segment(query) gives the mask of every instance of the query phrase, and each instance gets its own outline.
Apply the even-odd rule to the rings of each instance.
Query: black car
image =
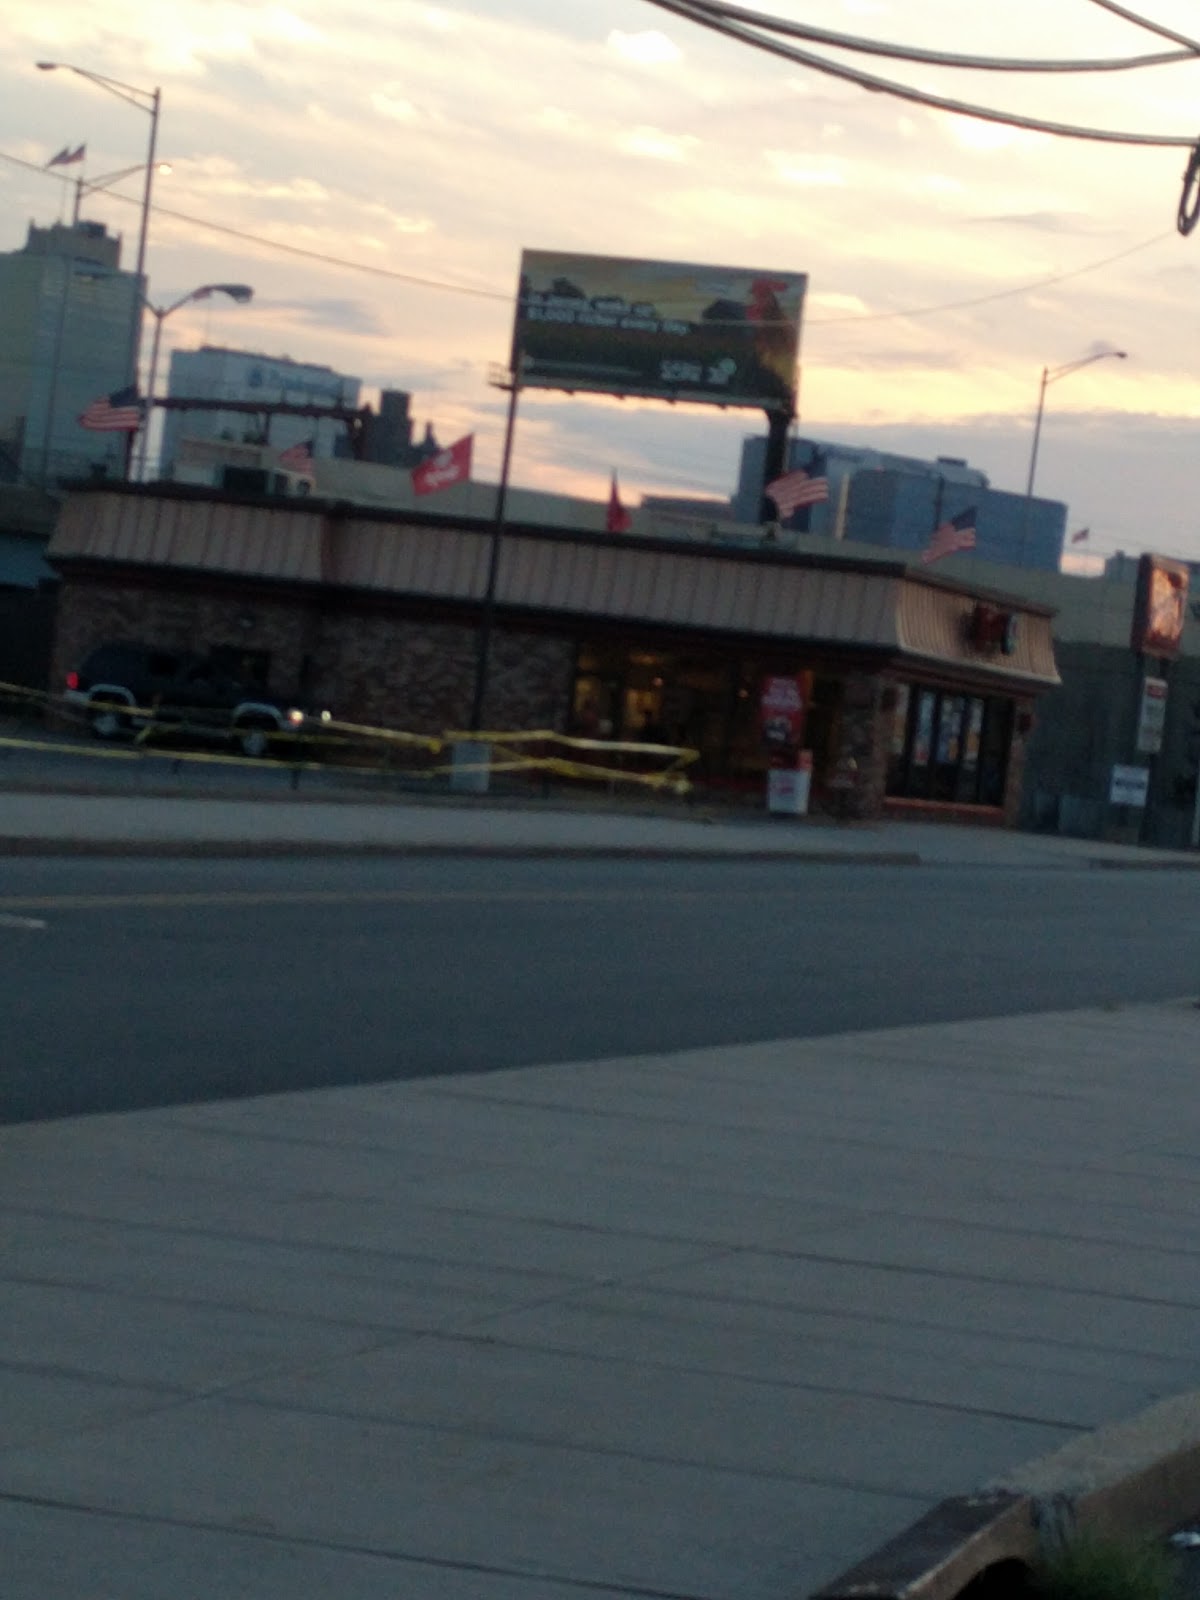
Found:
[[[330,711],[306,709],[300,698],[279,697],[238,669],[232,652],[225,650],[202,654],[165,649],[140,642],[109,642],[92,650],[78,669],[67,673],[65,700],[84,709],[95,736],[106,739],[126,737],[148,728],[153,735],[166,730],[189,737],[232,742],[245,755],[259,758],[330,721]]]

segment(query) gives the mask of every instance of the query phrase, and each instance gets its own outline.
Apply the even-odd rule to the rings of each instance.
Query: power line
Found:
[[[647,3],[740,42],[866,89],[962,116],[1056,136],[1127,145],[1187,148],[1197,145],[1195,135],[1180,136],[1138,133],[1085,127],[1029,117],[929,93],[857,69],[767,37],[733,18],[732,8],[707,0],[647,0]]]
[[[1009,298],[1015,298],[1095,271],[1133,255],[1175,236],[1169,231],[1154,236],[1115,254],[1092,263],[1013,288],[958,301],[942,303],[933,306],[875,313],[865,313],[849,317],[805,318],[806,326],[827,326],[848,323],[923,317],[939,312],[970,308]]]
[[[459,293],[512,305],[513,293],[456,284],[448,281],[430,279],[375,265],[298,247],[154,204],[152,212],[233,238],[329,266],[450,293]],[[862,313],[851,316],[806,319],[806,326],[827,326],[922,317],[1017,297],[1096,271],[1141,251],[1173,235],[1164,232],[1120,252],[1085,265],[1010,288],[967,299],[895,311]],[[67,184],[70,179],[0,150],[0,159],[41,177]],[[141,205],[139,200],[110,189],[106,197],[131,206]]]
[[[1091,0],[1092,3],[1151,33],[1180,44],[1193,52],[1200,52],[1200,43],[1150,20],[1118,4],[1113,0]]]
[[[297,257],[421,287],[488,299],[511,301],[511,294],[412,274],[363,262],[348,260],[236,229],[154,203],[151,208],[152,213]],[[38,175],[66,184],[73,184],[73,180],[0,150],[0,159]],[[141,201],[114,189],[106,190],[107,197],[127,205],[140,206]]]
[[[1183,49],[1140,56],[1075,60],[1047,60],[954,54],[848,35],[803,23],[791,22],[720,0],[690,0],[694,7],[715,17],[769,30],[774,33],[857,52],[935,66],[996,72],[1065,74],[1121,71],[1196,59],[1200,46],[1189,45]]]

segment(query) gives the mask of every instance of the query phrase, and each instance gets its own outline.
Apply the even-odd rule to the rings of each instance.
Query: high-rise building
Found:
[[[102,224],[87,222],[41,228],[31,224],[23,248],[0,254],[0,478],[43,485],[97,474],[122,475],[126,435],[84,430],[76,420],[91,401],[128,385],[133,344],[140,327],[140,299],[137,275],[120,269],[120,238],[109,235]]]
[[[358,408],[361,380],[335,373],[331,368],[245,351],[205,345],[199,349],[171,353],[167,399],[237,402],[239,410],[167,408],[164,419],[160,471],[162,477],[172,478],[182,439],[263,444],[282,450],[310,439],[314,457],[346,453],[347,424],[337,418],[272,412],[272,406],[285,405],[352,410]],[[261,406],[261,410],[244,409],[248,406]]]
[[[788,440],[787,470],[800,468],[829,480],[829,499],[796,513],[787,524],[812,533],[879,545],[905,553],[917,553],[927,546],[935,526],[967,509],[975,510],[976,557],[992,563],[1050,570],[1060,568],[1068,509],[1063,503],[992,488],[986,474],[959,458],[943,457],[927,460],[864,447],[796,438]],[[758,522],[766,451],[765,437],[745,439],[734,508],[739,521]]]

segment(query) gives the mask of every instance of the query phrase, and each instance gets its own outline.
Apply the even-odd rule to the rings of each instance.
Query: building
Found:
[[[796,438],[788,443],[787,466],[829,478],[829,500],[796,513],[791,525],[834,538],[878,545],[899,552],[916,553],[925,547],[935,526],[969,508],[976,510],[977,558],[996,564],[1056,571],[1060,565],[1068,510],[1063,503],[992,489],[985,474],[959,458],[942,457],[929,461],[861,447]],[[742,522],[758,522],[767,442],[758,437],[745,439],[734,505],[735,516]]]
[[[338,374],[328,367],[234,349],[206,345],[197,350],[175,350],[170,357],[167,401],[234,402],[236,409],[166,407],[158,475],[168,479],[175,477],[182,439],[267,445],[279,451],[309,439],[315,456],[326,457],[347,453],[347,415],[358,411],[361,380]],[[313,416],[272,413],[276,405],[316,408]],[[324,409],[342,415],[320,416]]]
[[[41,228],[31,224],[23,248],[0,254],[0,475],[11,481],[47,486],[93,474],[122,475],[126,435],[84,430],[76,420],[90,402],[129,384],[134,344],[140,330],[139,280],[120,268],[120,239],[95,222]]]
[[[500,547],[484,726],[500,730],[597,728],[606,738],[638,738],[652,725],[664,741],[698,749],[697,778],[708,790],[741,790],[760,804],[772,759],[761,716],[764,685],[774,676],[792,679],[803,699],[814,806],[858,818],[884,811],[1011,822],[1018,810],[1025,747],[1037,698],[1057,685],[1049,609],[907,565],[881,551],[745,546],[512,523]],[[254,655],[268,681],[301,685],[347,721],[431,734],[466,725],[470,714],[493,525],[491,518],[379,510],[323,499],[244,500],[180,486],[115,486],[78,489],[65,504],[49,553],[62,577],[54,674],[66,674],[99,642],[132,637],[175,649],[235,648]]]

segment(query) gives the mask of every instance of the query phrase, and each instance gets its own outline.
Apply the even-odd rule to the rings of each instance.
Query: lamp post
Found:
[[[1108,358],[1127,359],[1127,352],[1120,350],[1103,350],[1055,368],[1044,367],[1041,376],[1030,458],[1026,494],[1027,503],[1032,497],[1044,410],[1046,389],[1053,382],[1099,360]]]
[[[205,284],[190,291],[166,307],[156,307],[143,298],[142,304],[155,320],[147,387],[146,407],[142,428],[136,476],[140,482],[144,478],[155,393],[162,326],[166,318],[189,303],[210,298],[213,294],[220,293],[241,304],[252,300],[254,291],[250,285],[232,283]]]
[[[143,162],[137,164],[103,176],[96,179],[86,179],[81,177],[75,180],[75,193],[72,222],[74,226],[79,224],[82,200],[84,195],[101,191],[124,178],[143,171]],[[173,170],[169,162],[158,162],[156,168],[157,173],[165,175]]]
[[[40,71],[66,70],[84,78],[147,114],[150,122],[136,265],[137,292],[131,326],[128,371],[130,382],[136,387],[138,354],[140,342],[140,312],[144,290],[148,232],[161,100],[161,89],[146,90],[68,63],[52,61],[40,61],[35,64]],[[125,467],[127,480],[132,457],[133,434],[127,441]]]

